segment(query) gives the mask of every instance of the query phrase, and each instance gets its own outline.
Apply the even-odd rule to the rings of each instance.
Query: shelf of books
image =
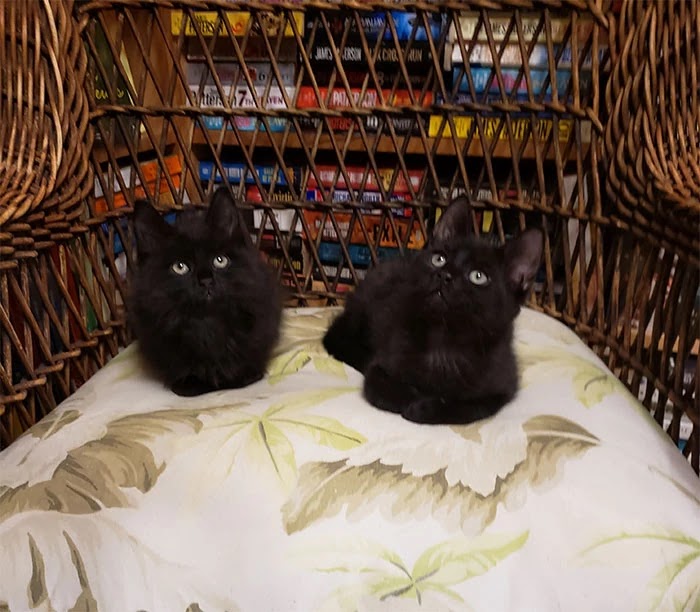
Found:
[[[314,7],[229,10],[219,3],[198,11],[174,2],[162,7],[121,7],[92,14],[87,37],[95,81],[94,110],[97,141],[92,160],[96,170],[92,213],[104,216],[105,244],[115,245],[119,270],[127,269],[122,245],[129,228],[119,214],[140,197],[149,197],[168,210],[203,201],[216,185],[227,183],[238,197],[252,236],[290,290],[290,299],[305,303],[332,303],[359,281],[374,262],[422,247],[432,224],[449,199],[463,193],[474,202],[474,229],[503,239],[528,223],[543,226],[555,246],[539,277],[538,295],[558,309],[567,299],[578,308],[586,308],[586,294],[563,283],[564,260],[574,248],[585,252],[572,276],[594,291],[587,266],[598,236],[589,230],[588,170],[595,141],[598,102],[607,51],[602,28],[595,29],[593,20],[568,13],[422,10],[324,10]]]

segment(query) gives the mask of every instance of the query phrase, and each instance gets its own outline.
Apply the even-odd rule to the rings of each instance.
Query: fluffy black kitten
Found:
[[[410,256],[385,262],[370,271],[354,293],[349,296],[344,312],[333,322],[324,339],[324,346],[331,355],[365,374],[364,396],[374,407],[396,413],[413,422],[464,424],[493,415],[517,393],[518,373],[512,345],[513,321],[531,288],[542,254],[542,233],[538,230],[527,230],[502,248],[470,234],[471,214],[467,199],[460,198],[451,203],[437,223],[430,241],[424,250]]]
[[[188,210],[180,214],[174,227],[166,223],[150,204],[142,201],[136,204],[134,217],[139,265],[134,277],[129,307],[131,321],[143,355],[156,374],[178,395],[191,396],[218,389],[243,387],[260,379],[264,374],[271,351],[277,340],[281,313],[281,301],[278,286],[266,265],[245,235],[246,230],[239,222],[234,202],[224,187],[215,192],[207,211]]]

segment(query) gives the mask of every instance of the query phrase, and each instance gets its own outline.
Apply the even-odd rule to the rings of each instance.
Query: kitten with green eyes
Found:
[[[191,396],[219,389],[244,387],[263,377],[272,350],[277,340],[281,314],[281,298],[279,288],[272,273],[252,245],[239,221],[235,205],[228,190],[222,187],[213,196],[207,211],[187,210],[180,214],[174,226],[169,225],[147,201],[137,202],[134,213],[138,266],[134,276],[129,301],[129,317],[143,356],[154,373],[178,395]]]
[[[493,415],[515,396],[518,386],[518,372],[512,345],[513,321],[531,289],[542,255],[542,233],[535,229],[526,230],[517,238],[499,246],[471,234],[471,213],[468,200],[461,198],[451,203],[440,218],[425,249],[402,258],[383,262],[369,272],[356,291],[349,296],[343,313],[334,321],[324,338],[324,346],[331,355],[365,374],[363,393],[369,403],[380,409],[396,413],[413,422],[464,424]]]

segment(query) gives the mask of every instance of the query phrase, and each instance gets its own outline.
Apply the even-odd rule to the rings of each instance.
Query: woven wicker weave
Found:
[[[534,224],[549,229],[545,252],[545,276],[530,304],[571,326],[662,421],[667,399],[675,408],[668,435],[677,440],[683,413],[696,425],[685,450],[697,472],[700,460],[699,376],[684,384],[681,366],[698,346],[698,218],[697,33],[700,26],[697,1],[622,2],[622,13],[613,15],[609,0],[476,0],[469,2],[265,2],[217,0],[94,1],[78,4],[75,17],[92,65],[86,85],[96,139],[89,156],[101,197],[88,198],[90,213],[85,222],[88,232],[65,244],[71,269],[86,271],[77,275],[79,303],[65,347],[77,350],[71,377],[52,398],[57,400],[129,340],[123,308],[134,239],[128,216],[143,184],[153,184],[155,202],[163,210],[204,202],[215,185],[199,181],[198,162],[208,159],[241,201],[241,211],[259,210],[279,242],[280,275],[290,284],[290,304],[338,304],[344,298],[342,271],[325,269],[318,254],[323,233],[314,231],[308,213],[316,215],[339,235],[344,226],[367,242],[373,261],[378,257],[374,233],[400,235],[399,249],[408,248],[410,232],[402,234],[389,197],[397,182],[381,186],[381,222],[374,227],[360,214],[369,174],[388,167],[397,175],[419,167],[424,175],[418,184],[407,183],[408,207],[421,233],[428,232],[436,207],[446,205],[450,192],[465,191],[503,239],[508,215],[515,211],[518,227]],[[497,95],[436,106],[427,96],[451,97],[441,67],[448,35],[428,36],[424,80],[409,82],[408,65],[416,31],[401,48],[394,19],[388,12],[386,35],[398,58],[393,74],[378,68],[378,47],[364,36],[354,40],[368,61],[363,87],[381,89],[383,77],[409,94],[398,104],[382,93],[370,108],[351,100],[349,64],[341,61],[351,27],[370,11],[413,11],[425,29],[440,14],[453,24],[465,8],[478,12],[482,42],[497,59],[505,36],[527,58],[533,51],[526,30],[552,51],[556,21],[566,25],[556,34],[572,47],[574,68],[565,92],[553,87],[551,99],[535,92],[532,71],[524,68],[517,78],[528,95],[516,99],[507,95],[499,62],[494,71]],[[218,76],[214,59],[224,45],[241,65],[252,47],[272,62],[275,84],[283,84],[281,67],[288,43],[299,47],[294,88],[306,84],[318,108],[301,105],[282,87],[283,103],[265,108],[259,96],[252,107],[238,107],[214,79],[221,103],[207,104],[192,91],[185,68],[186,53],[196,55]],[[279,200],[280,187],[253,179],[259,197],[251,199],[247,186],[231,183],[221,164],[232,159],[251,167],[256,163],[273,165],[289,176],[291,166],[303,167],[301,181]],[[342,110],[331,105],[312,67],[313,40],[318,36],[329,38],[331,78],[351,101]],[[301,227],[310,263],[303,273],[293,273],[292,236],[280,229],[283,210]],[[326,166],[334,167],[333,184],[349,183],[350,201],[334,202],[331,189],[318,187],[319,202],[306,200],[307,187],[322,181]],[[186,22],[204,9],[219,17],[217,35],[194,20],[179,30],[171,22],[173,9]],[[14,385],[0,390],[0,401],[13,413],[25,410]],[[236,32],[223,11],[251,11],[249,25]],[[362,276],[350,259],[348,239],[337,243],[353,284]],[[552,130],[534,139],[540,113],[549,113]],[[496,35],[486,24],[497,10],[508,25]],[[16,434],[6,415],[0,423],[0,445]],[[456,46],[464,57],[474,43],[457,28]],[[591,53],[590,87],[585,86],[580,59]],[[655,95],[671,81],[676,87],[659,108]],[[415,130],[410,137],[398,131],[396,119],[409,121]],[[366,168],[355,189],[349,168],[359,165]],[[465,111],[475,118],[462,133],[457,128]],[[99,104],[94,95],[95,78],[106,83]],[[334,30],[338,15],[349,17],[344,30]],[[210,121],[218,121],[229,129],[206,129]],[[424,118],[437,115],[432,135]],[[294,10],[304,13],[302,28],[294,17]],[[9,352],[21,357],[22,351],[7,343]],[[171,155],[180,160],[176,171],[169,162]]]
[[[687,248],[685,255],[697,264],[700,253],[700,59],[700,3],[696,0],[669,1],[668,0],[626,2],[617,23],[612,26],[618,33],[619,47],[613,49],[614,69],[606,93],[611,115],[606,127],[605,141],[608,160],[608,192],[615,203],[621,222],[637,226],[638,230],[654,234],[659,240]]]
[[[0,446],[16,436],[42,416],[72,389],[70,363],[81,355],[80,345],[85,339],[71,341],[69,327],[81,319],[80,306],[71,297],[65,283],[65,271],[70,262],[64,245],[86,229],[80,221],[86,195],[91,187],[91,168],[87,162],[90,143],[87,99],[84,88],[87,59],[72,13],[72,3],[61,0],[5,0],[0,3],[0,67],[0,246],[0,416]],[[59,383],[54,396],[54,381]]]

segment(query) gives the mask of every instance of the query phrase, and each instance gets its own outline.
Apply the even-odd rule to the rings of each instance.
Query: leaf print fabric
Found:
[[[700,605],[700,483],[683,458],[629,393],[571,331],[543,315],[525,309],[516,322],[516,348],[523,380],[518,397],[493,419],[465,426],[420,426],[369,406],[361,397],[362,376],[326,355],[320,340],[338,309],[298,309],[285,312],[282,337],[264,379],[249,387],[188,398],[177,397],[145,373],[136,345],[128,347],[63,404],[0,454],[0,611],[53,610],[239,612],[347,610],[384,612],[485,610],[698,610]]]

